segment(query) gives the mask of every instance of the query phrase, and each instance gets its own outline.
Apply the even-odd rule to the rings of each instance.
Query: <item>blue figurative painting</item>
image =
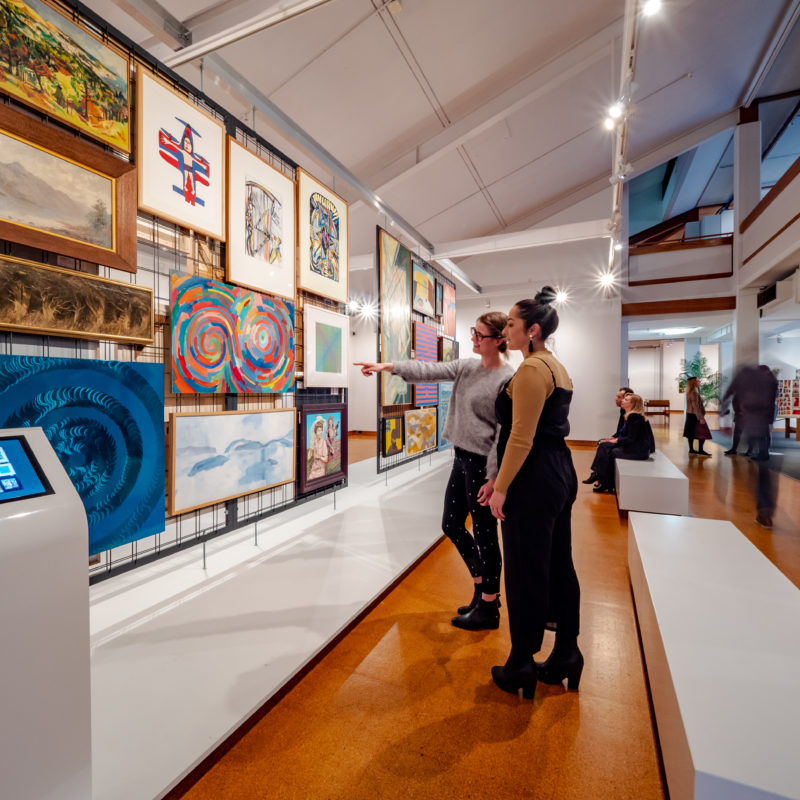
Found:
[[[89,553],[93,554],[162,532],[165,526],[164,435],[163,413],[164,397],[164,369],[162,364],[2,355],[0,359],[0,428],[41,427],[83,501],[89,528]]]
[[[441,450],[452,447],[452,443],[443,437],[443,432],[450,404],[453,388],[453,382],[439,382],[438,415],[437,433],[438,441],[438,449]]]
[[[173,463],[170,513],[175,514],[293,481],[295,461],[295,410],[290,408],[250,412],[230,412],[175,415],[171,416]]]

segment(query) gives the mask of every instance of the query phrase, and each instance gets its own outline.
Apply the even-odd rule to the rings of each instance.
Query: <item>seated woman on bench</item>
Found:
[[[613,491],[615,484],[615,459],[619,458],[635,460],[646,460],[655,449],[655,443],[650,423],[643,415],[643,402],[641,396],[631,393],[625,395],[620,405],[625,412],[625,420],[617,436],[598,444],[596,455],[591,467],[592,472],[589,478],[582,482],[586,484],[596,482],[593,491],[598,492]]]

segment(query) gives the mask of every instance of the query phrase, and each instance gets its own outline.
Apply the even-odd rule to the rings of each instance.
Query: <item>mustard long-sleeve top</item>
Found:
[[[520,366],[505,390],[512,400],[512,427],[494,487],[496,491],[507,493],[508,488],[530,452],[544,404],[556,387],[572,390],[573,384],[565,368],[550,351],[540,351],[527,357]]]

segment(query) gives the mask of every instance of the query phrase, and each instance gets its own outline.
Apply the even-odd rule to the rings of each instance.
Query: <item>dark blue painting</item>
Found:
[[[84,503],[89,529],[89,553],[93,554],[161,532],[165,526],[165,505],[163,395],[164,369],[162,364],[19,356],[0,356],[0,428],[42,427]]]

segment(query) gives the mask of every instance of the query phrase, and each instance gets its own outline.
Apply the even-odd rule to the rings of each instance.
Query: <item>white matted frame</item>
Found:
[[[227,196],[227,281],[259,291],[295,300],[295,190],[295,182],[229,136],[227,142],[228,187]]]
[[[306,304],[303,311],[304,339],[304,386],[309,387],[348,387],[348,343],[350,335],[349,317],[324,309]]]
[[[136,147],[138,172],[139,208],[203,234],[223,241],[225,236],[225,131],[223,123],[218,121],[138,65],[137,70],[137,125]]]
[[[344,303],[348,302],[348,227],[349,223],[348,206],[346,202],[304,170],[297,168],[298,265],[297,278],[298,287],[318,295]]]

